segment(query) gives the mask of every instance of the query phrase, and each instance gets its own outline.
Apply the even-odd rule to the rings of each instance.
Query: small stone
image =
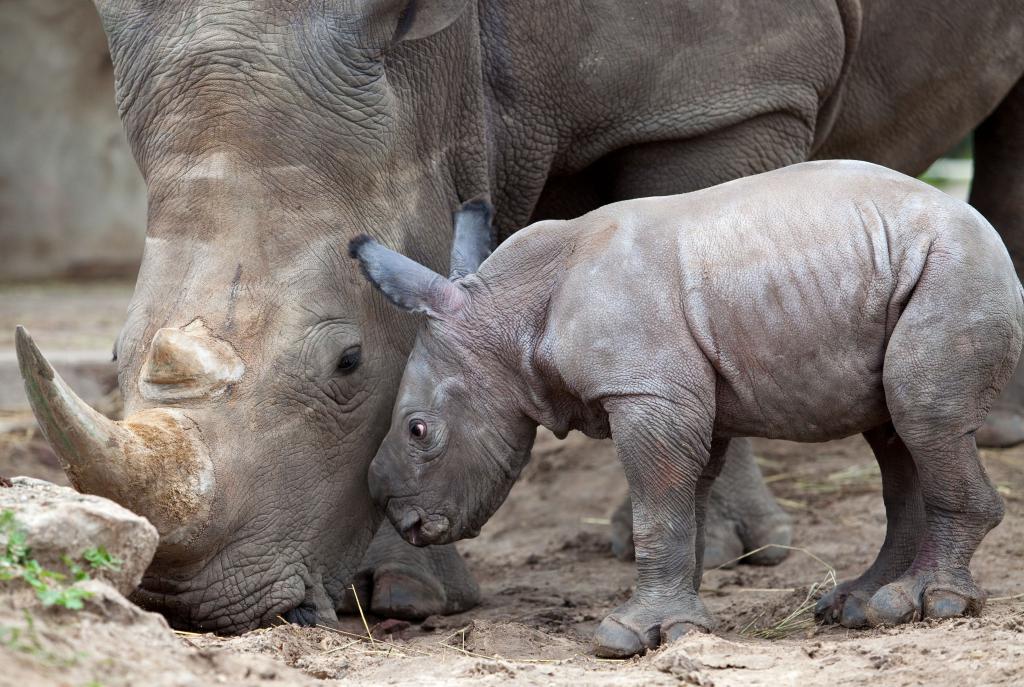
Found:
[[[704,687],[713,687],[713,680],[704,672],[705,666],[700,661],[692,657],[680,647],[671,645],[659,652],[653,662],[654,669],[676,676],[682,683]]]
[[[15,476],[11,487],[0,490],[0,512],[13,511],[17,526],[25,532],[32,558],[48,569],[65,573],[64,555],[81,566],[92,579],[105,581],[126,596],[136,589],[156,550],[158,539],[157,531],[149,521],[105,498],[85,494],[41,480]],[[83,558],[84,551],[101,547],[120,562],[115,568],[93,568]]]

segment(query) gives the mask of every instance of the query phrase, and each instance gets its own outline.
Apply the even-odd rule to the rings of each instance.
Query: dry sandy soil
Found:
[[[879,477],[867,445],[859,438],[819,445],[756,441],[763,470],[796,523],[795,552],[779,567],[707,571],[703,598],[721,622],[717,634],[690,637],[651,655],[623,662],[601,661],[591,656],[590,636],[603,615],[628,596],[634,577],[633,565],[618,561],[610,554],[608,517],[626,491],[611,445],[573,436],[563,443],[542,432],[531,463],[504,506],[476,539],[459,544],[483,587],[483,605],[470,612],[403,628],[368,617],[376,636],[371,643],[359,617],[346,619],[341,630],[283,625],[231,638],[170,632],[163,620],[100,590],[81,612],[40,609],[28,594],[1,597],[0,628],[0,685],[420,685],[424,684],[683,685],[983,685],[1024,683],[1024,449],[983,452],[984,462],[1007,502],[1007,518],[986,540],[973,561],[975,576],[991,597],[982,617],[867,631],[816,627],[804,602],[832,584],[832,571],[840,579],[858,574],[872,559],[885,531]],[[46,351],[59,342],[68,348],[108,350],[122,319],[130,285],[102,285],[81,289],[25,289],[0,291],[0,345],[10,352],[8,337],[15,321],[28,325]],[[56,460],[26,415],[0,414],[0,475],[26,474],[65,484]]]
[[[607,517],[626,489],[610,443],[575,437],[561,443],[543,433],[531,464],[506,503],[477,539],[460,545],[484,589],[482,606],[459,616],[430,619],[387,636],[379,625],[371,644],[359,618],[347,618],[342,630],[280,626],[230,638],[169,632],[162,619],[100,595],[82,612],[32,610],[34,633],[20,608],[0,609],[0,627],[9,630],[0,652],[0,684],[134,685],[271,684],[336,684],[359,685],[483,684],[615,685],[652,684],[777,685],[851,685],[1020,684],[1024,677],[1024,486],[1024,450],[984,453],[986,466],[1007,501],[1007,519],[987,538],[975,559],[974,574],[992,597],[981,618],[915,624],[900,628],[862,631],[817,627],[803,609],[808,596],[831,584],[830,569],[841,578],[856,574],[870,562],[885,530],[878,476],[870,453],[860,438],[819,445],[757,442],[764,471],[796,521],[797,549],[777,568],[740,567],[706,572],[703,596],[722,624],[715,636],[694,636],[646,657],[623,662],[601,661],[591,656],[589,639],[601,616],[629,595],[634,566],[615,560],[609,552]],[[61,475],[33,432],[22,430],[4,436],[0,451],[0,475],[15,470],[61,482]],[[21,640],[10,642],[9,628],[21,628]],[[371,629],[384,619],[367,618]]]

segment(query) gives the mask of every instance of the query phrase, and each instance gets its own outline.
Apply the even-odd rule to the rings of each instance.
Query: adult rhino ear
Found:
[[[464,289],[439,274],[401,254],[387,248],[365,235],[360,235],[349,242],[349,256],[359,261],[363,274],[388,300],[401,309],[439,319],[453,316],[465,304],[467,297]]]
[[[451,253],[449,279],[454,280],[475,272],[483,261],[489,256],[494,246],[496,237],[492,228],[493,208],[489,201],[483,197],[464,202],[454,214],[453,220],[455,231]]]
[[[465,11],[471,0],[408,0],[400,16],[394,37],[394,41],[414,40],[432,35],[452,24]]]

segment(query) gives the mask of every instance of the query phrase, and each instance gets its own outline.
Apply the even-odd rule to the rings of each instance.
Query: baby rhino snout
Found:
[[[451,524],[446,516],[434,514],[424,518],[419,511],[410,508],[396,524],[403,538],[413,545],[422,546],[446,542],[451,529]]]

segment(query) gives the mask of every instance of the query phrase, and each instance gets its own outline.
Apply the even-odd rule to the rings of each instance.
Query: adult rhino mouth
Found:
[[[194,579],[182,581],[147,573],[140,586],[131,596],[133,601],[147,610],[161,613],[175,629],[237,634],[273,624],[282,619],[300,624],[316,624],[318,617],[317,608],[307,601],[307,585],[300,574],[296,573],[279,578],[271,576],[269,583],[248,589],[233,587],[233,580],[254,579],[251,570],[242,575],[227,574],[223,571],[205,570]],[[206,572],[216,581],[211,583],[204,581]],[[220,562],[214,561],[207,568],[217,567]]]

